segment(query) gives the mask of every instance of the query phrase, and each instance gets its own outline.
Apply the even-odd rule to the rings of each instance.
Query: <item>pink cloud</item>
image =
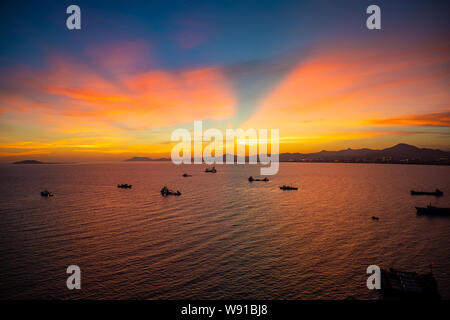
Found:
[[[134,47],[130,51],[127,43],[123,50],[118,46],[111,50],[93,48],[91,51],[94,63],[102,59],[100,53],[104,53],[102,66],[107,67],[113,72],[119,73],[120,77],[109,77],[91,67],[92,62],[84,64],[68,57],[52,56],[49,60],[49,67],[44,70],[9,70],[11,81],[18,90],[7,92],[0,92],[0,112],[21,112],[35,115],[37,121],[51,123],[65,131],[69,127],[76,124],[77,128],[82,128],[84,120],[92,128],[92,122],[96,123],[99,129],[103,130],[106,125],[115,125],[137,130],[171,126],[191,122],[198,119],[212,119],[221,120],[231,117],[235,111],[235,98],[228,82],[220,67],[213,67],[173,71],[159,70],[130,72],[128,67],[134,63],[134,57],[146,56]]]
[[[189,19],[184,17],[175,21],[175,25],[177,25],[178,29],[172,37],[172,40],[180,47],[184,49],[191,49],[200,45],[207,41],[211,38],[212,34],[211,28],[205,20],[199,17]]]

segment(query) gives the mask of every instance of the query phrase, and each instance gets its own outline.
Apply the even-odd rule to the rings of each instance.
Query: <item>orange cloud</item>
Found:
[[[34,114],[38,119],[48,119],[54,123],[61,119],[60,125],[63,130],[70,126],[70,117],[80,125],[80,119],[109,124],[116,124],[120,127],[139,130],[177,125],[200,119],[222,120],[231,117],[235,111],[235,99],[225,77],[219,68],[206,68],[168,72],[163,70],[136,73],[115,79],[106,77],[85,66],[66,59],[52,58],[49,71],[32,72],[28,71],[14,76],[23,86],[21,94],[0,93],[0,101],[4,106],[1,112],[22,112]]]
[[[214,120],[226,120],[235,114],[235,98],[227,79],[219,67],[213,67],[179,70],[135,70],[135,61],[131,60],[137,57],[142,58],[139,51],[140,45],[130,45],[123,49],[117,46],[107,50],[104,48],[88,50],[87,56],[91,58],[83,62],[71,58],[54,55],[49,58],[47,67],[39,70],[20,68],[11,68],[3,73],[0,94],[0,123],[10,129],[0,144],[0,152],[2,156],[15,155],[47,154],[52,152],[105,154],[136,153],[144,154],[164,152],[170,152],[169,146],[157,142],[170,139],[170,128],[177,125],[190,124],[195,120],[207,119]],[[150,129],[157,129],[153,134]],[[140,131],[147,132],[144,136]]]
[[[374,44],[342,42],[336,45],[326,45],[316,48],[313,53],[289,73],[263,100],[259,108],[244,125],[245,127],[262,128],[279,128],[281,136],[295,137],[297,144],[288,148],[299,150],[309,141],[325,144],[335,140],[342,140],[342,148],[357,144],[358,139],[375,138],[388,134],[396,135],[400,130],[391,129],[379,130],[378,126],[448,126],[450,93],[448,86],[450,82],[449,55],[450,45],[440,42],[400,45],[393,43]]]
[[[393,118],[380,119],[368,120],[367,123],[371,124],[387,126],[429,126],[446,127],[450,127],[450,112],[444,112],[442,113],[434,113],[409,116],[408,115],[403,117]]]

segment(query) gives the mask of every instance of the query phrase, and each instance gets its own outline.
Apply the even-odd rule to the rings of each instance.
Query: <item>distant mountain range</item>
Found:
[[[349,149],[337,151],[325,151],[325,150],[315,153],[284,153],[280,154],[280,161],[303,161],[326,162],[364,162],[387,163],[412,163],[435,164],[450,164],[450,152],[440,150],[436,149],[420,148],[410,145],[401,143],[389,148],[379,150],[375,149],[369,149],[365,148],[361,149]]]
[[[324,150],[316,153],[281,153],[278,159],[282,162],[328,162],[373,163],[393,163],[416,164],[439,164],[450,165],[450,152],[440,150],[436,149],[420,148],[410,145],[401,143],[392,147],[380,150],[364,148],[360,149],[348,149],[337,151],[328,151]],[[171,159],[165,158],[155,159],[144,157],[135,157],[124,161],[168,161]],[[237,156],[234,156],[235,161],[237,161]],[[224,155],[224,162],[227,156]],[[246,160],[248,163],[248,156]]]
[[[401,143],[389,148],[379,150],[366,148],[360,149],[348,149],[337,151],[328,151],[324,150],[316,153],[281,153],[278,159],[282,162],[334,162],[357,163],[391,163],[414,164],[427,164],[450,165],[450,152],[436,149],[420,148],[410,145]],[[169,158],[134,157],[123,161],[130,162],[170,161]],[[14,162],[14,164],[58,164],[54,163],[42,162],[37,160],[25,160]],[[238,157],[234,155],[234,161],[236,162]],[[248,163],[248,157],[244,160]],[[224,154],[224,163],[226,158]]]

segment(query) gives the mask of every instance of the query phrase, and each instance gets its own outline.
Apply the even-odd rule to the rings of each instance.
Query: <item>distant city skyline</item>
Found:
[[[2,1],[0,25],[2,40],[0,51],[0,162],[34,159],[46,161],[98,161],[121,160],[134,156],[168,157],[175,142],[170,141],[171,132],[177,128],[192,129],[192,121],[203,120],[206,128],[251,128],[280,129],[280,153],[364,148],[383,149],[399,143],[450,151],[450,31],[447,13],[450,6],[448,2],[410,1],[407,5],[379,0],[382,18],[382,30],[368,30],[365,23],[368,1],[232,1],[222,4],[209,1],[95,2],[77,1],[82,13],[82,30],[68,30],[65,24],[68,1],[13,2]]]

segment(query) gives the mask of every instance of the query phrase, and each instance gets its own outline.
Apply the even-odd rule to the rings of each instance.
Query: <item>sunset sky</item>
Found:
[[[131,156],[168,157],[174,143],[169,140],[175,128],[193,129],[193,120],[203,120],[206,128],[278,128],[280,132],[280,152],[310,152],[364,147],[383,148],[402,142],[418,146],[450,150],[450,5],[447,1],[237,1],[20,1],[3,0],[0,5],[0,162],[28,159],[67,161],[121,160]],[[366,29],[366,6],[377,3],[381,8],[382,31]],[[81,7],[82,30],[69,31],[66,27],[66,9],[72,3]]]

